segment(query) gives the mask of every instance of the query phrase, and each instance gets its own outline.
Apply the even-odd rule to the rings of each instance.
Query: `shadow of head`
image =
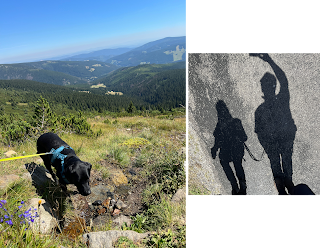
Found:
[[[276,77],[272,74],[268,72],[266,72],[263,77],[262,77],[260,81],[261,85],[261,89],[265,97],[270,97],[275,96],[276,84]]]
[[[223,100],[218,100],[216,104],[216,108],[218,117],[220,119],[225,119],[232,118],[232,117],[226,104]]]

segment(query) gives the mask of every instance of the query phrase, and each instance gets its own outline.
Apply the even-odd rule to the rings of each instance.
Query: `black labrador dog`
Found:
[[[66,191],[66,184],[74,184],[77,188],[81,195],[88,196],[91,192],[89,182],[90,173],[92,166],[90,163],[81,161],[76,155],[73,149],[57,135],[53,133],[45,133],[38,138],[37,143],[37,154],[43,153],[52,152],[52,154],[39,156],[42,158],[45,165],[47,169],[51,174],[55,181],[57,182],[56,176],[52,170],[51,165],[56,169],[56,173],[59,179],[59,182],[62,188],[62,189]]]

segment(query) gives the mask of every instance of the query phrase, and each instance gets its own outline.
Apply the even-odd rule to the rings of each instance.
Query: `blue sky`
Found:
[[[186,32],[186,0],[135,0],[116,1],[100,0],[96,1],[70,0],[40,0],[13,0],[11,1],[2,1],[0,5],[0,64],[26,62],[39,60],[84,51],[92,51],[107,48],[129,47],[141,45],[148,42],[167,37],[185,36]]]

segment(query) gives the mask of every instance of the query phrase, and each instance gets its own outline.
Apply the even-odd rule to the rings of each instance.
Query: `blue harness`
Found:
[[[62,146],[60,147],[56,149],[52,148],[50,152],[51,153],[52,153],[51,163],[52,163],[56,160],[54,159],[60,159],[61,161],[61,175],[64,180],[68,185],[69,183],[69,181],[65,178],[64,171],[64,159],[68,156],[60,152],[66,148],[68,148],[74,150],[71,147],[67,146],[68,147]]]

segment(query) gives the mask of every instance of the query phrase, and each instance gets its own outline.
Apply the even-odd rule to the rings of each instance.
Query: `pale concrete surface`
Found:
[[[215,105],[218,100],[223,100],[227,105],[233,118],[240,118],[248,138],[246,143],[256,157],[260,157],[263,149],[254,130],[255,121],[254,114],[258,106],[263,102],[260,80],[266,71],[274,73],[269,64],[256,57],[249,57],[249,54],[189,54],[188,67],[188,80],[189,100],[188,104],[189,124],[189,177],[200,182],[213,194],[231,194],[231,186],[226,177],[218,158],[213,161],[210,151],[214,144],[213,132],[217,123],[217,116]],[[320,194],[320,110],[320,54],[269,54],[285,73],[289,81],[290,101],[290,107],[293,119],[298,129],[294,143],[293,158],[293,180],[294,184],[306,183],[315,194]],[[278,194],[274,184],[269,160],[266,154],[261,162],[256,162],[251,159],[246,151],[243,164],[247,181],[247,194],[254,195],[274,195]],[[279,92],[279,82],[275,91]],[[190,136],[190,132],[196,135]]]

